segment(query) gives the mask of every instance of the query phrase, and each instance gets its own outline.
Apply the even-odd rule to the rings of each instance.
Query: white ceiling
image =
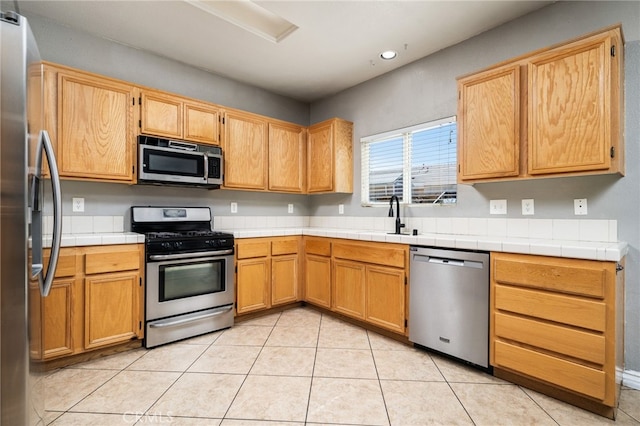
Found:
[[[317,100],[385,73],[547,5],[549,1],[262,1],[254,2],[300,27],[279,43],[269,41],[183,1],[40,1],[18,1],[20,10],[46,17],[61,24],[160,55],[283,95],[306,102]],[[394,61],[384,61],[377,56],[385,49],[397,50],[399,54]]]

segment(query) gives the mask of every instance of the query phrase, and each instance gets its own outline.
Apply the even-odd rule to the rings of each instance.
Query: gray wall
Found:
[[[360,152],[359,139],[366,136],[456,114],[457,100],[456,77],[476,71],[501,61],[622,22],[625,45],[625,111],[626,177],[613,176],[568,177],[526,181],[459,185],[459,197],[457,206],[424,206],[403,208],[402,215],[409,216],[489,217],[489,199],[508,199],[508,217],[521,219],[520,199],[534,198],[536,215],[524,218],[558,218],[617,219],[619,239],[630,244],[626,273],[626,369],[640,371],[640,187],[639,161],[640,107],[640,2],[631,2],[561,2],[551,5],[387,74],[344,91],[332,97],[312,104],[311,121],[316,122],[336,115],[354,122],[354,195],[336,195],[312,198],[310,209],[313,215],[337,215],[337,203],[345,203],[345,213],[354,216],[386,216],[387,208],[364,207],[360,206]],[[577,217],[573,214],[573,198],[588,198],[588,215]]]
[[[625,38],[625,128],[627,171],[626,177],[602,176],[545,179],[534,181],[492,183],[459,186],[459,203],[455,206],[423,206],[403,209],[404,216],[433,216],[488,217],[488,199],[508,199],[509,208],[508,217],[520,217],[520,199],[535,198],[535,218],[573,218],[573,198],[588,198],[589,219],[618,219],[619,239],[630,244],[626,273],[626,368],[640,372],[640,190],[638,169],[640,122],[640,2],[559,2],[385,75],[318,102],[308,105],[156,56],[60,26],[40,17],[28,15],[44,59],[152,87],[305,125],[338,115],[354,122],[354,194],[317,195],[309,196],[232,191],[210,191],[67,181],[63,183],[65,213],[70,213],[72,196],[85,196],[88,215],[126,215],[130,205],[163,204],[210,205],[215,216],[229,215],[229,202],[237,201],[240,215],[286,215],[286,204],[294,203],[296,215],[337,215],[339,204],[345,204],[345,214],[355,216],[386,216],[386,209],[360,207],[360,151],[358,142],[361,137],[456,114],[456,77],[533,50],[567,40],[621,21]]]

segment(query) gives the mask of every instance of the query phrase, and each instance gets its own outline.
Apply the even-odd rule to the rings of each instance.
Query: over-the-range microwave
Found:
[[[139,154],[138,183],[143,184],[157,184],[199,187],[211,189],[219,188],[223,181],[223,162],[222,151],[220,147],[142,135],[138,137]]]

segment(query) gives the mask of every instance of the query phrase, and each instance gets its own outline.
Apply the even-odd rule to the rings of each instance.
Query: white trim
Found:
[[[456,115],[424,123],[422,123],[398,129],[362,137],[359,142],[369,142],[374,141],[380,139],[385,139],[393,137],[399,137],[405,133],[410,132],[417,130],[426,130],[447,124],[457,122],[457,117]],[[431,125],[428,127],[423,127],[427,123]]]
[[[631,370],[624,370],[622,380],[623,378],[623,385],[635,389],[640,390],[640,372]]]

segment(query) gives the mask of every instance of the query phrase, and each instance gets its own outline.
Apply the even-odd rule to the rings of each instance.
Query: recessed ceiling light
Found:
[[[397,57],[397,52],[392,50],[388,50],[381,53],[380,54],[380,58],[386,60],[391,60]]]
[[[186,2],[204,11],[242,28],[275,43],[279,42],[299,28],[292,23],[249,0],[232,1],[198,0],[183,0]]]

